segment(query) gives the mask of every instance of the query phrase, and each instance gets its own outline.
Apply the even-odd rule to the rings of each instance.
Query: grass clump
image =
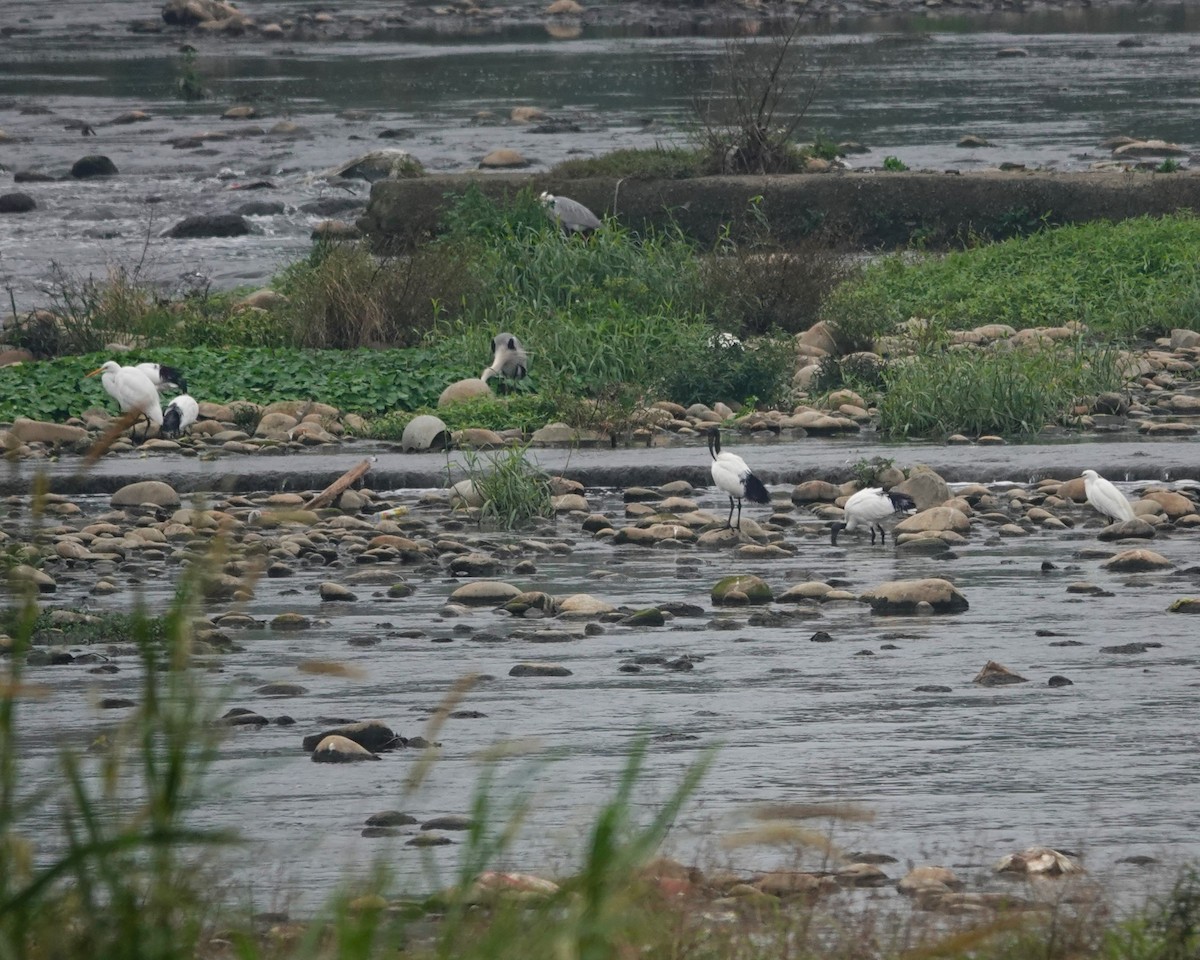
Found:
[[[522,526],[539,517],[553,517],[550,480],[544,472],[530,464],[527,458],[528,446],[510,448],[487,457],[468,452],[464,459],[469,479],[478,495],[483,501],[479,521],[504,529],[511,529]]]
[[[442,408],[424,407],[411,411],[398,411],[368,420],[363,436],[381,440],[400,440],[409,421],[422,414],[434,414],[444,421],[451,432],[474,427],[498,431],[513,429],[529,432],[558,417],[558,408],[552,396],[544,394],[517,393],[507,396],[489,396],[473,397]]]
[[[867,268],[860,278],[844,284],[828,299],[823,312],[850,349],[866,345],[913,316],[929,318],[951,329],[965,329],[988,323],[1006,323],[1018,328],[1082,321],[1096,334],[1117,337],[1160,334],[1176,327],[1200,329],[1200,220],[1188,212],[1160,218],[1142,217],[1114,223],[1101,221],[1060,227],[940,257],[889,257]]]
[[[886,367],[884,392],[879,401],[880,431],[889,436],[943,437],[957,432],[972,436],[995,434],[1012,437],[1034,435],[1049,424],[1067,422],[1073,415],[1072,408],[1084,398],[1119,387],[1122,381],[1116,351],[1087,345],[1078,338],[1070,342],[1029,348],[980,350],[970,349],[933,350],[917,354]]]
[[[699,343],[690,344],[677,354],[676,360],[661,378],[663,394],[686,406],[696,403],[731,402],[753,407],[759,404],[772,408],[784,402],[790,375],[795,365],[795,346],[789,337],[764,337],[749,343],[728,339],[719,334]]]

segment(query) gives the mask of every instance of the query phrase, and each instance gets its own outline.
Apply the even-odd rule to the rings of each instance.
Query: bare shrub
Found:
[[[694,101],[693,107],[701,124],[699,138],[709,174],[765,174],[794,172],[803,169],[805,158],[793,139],[822,84],[825,71],[824,64],[812,65],[810,57],[797,41],[802,23],[798,17],[785,34],[763,40],[728,42],[716,85],[722,88]]]

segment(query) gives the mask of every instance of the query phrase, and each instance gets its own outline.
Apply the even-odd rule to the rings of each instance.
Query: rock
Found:
[[[908,479],[892,488],[894,492],[910,494],[916,503],[918,513],[939,505],[950,499],[951,495],[948,485],[939,475],[926,468],[915,468]]]
[[[1108,525],[1097,534],[1098,539],[1102,541],[1111,541],[1130,538],[1147,539],[1155,538],[1156,532],[1154,526],[1139,517],[1132,520],[1120,521]]]
[[[1020,676],[997,662],[989,660],[976,676],[972,682],[984,686],[996,686],[1027,682],[1026,678]]]
[[[1172,562],[1156,552],[1141,548],[1123,551],[1105,562],[1101,566],[1106,569],[1116,572],[1141,572],[1168,569],[1174,566]]]
[[[314,762],[352,762],[370,760],[380,760],[381,758],[357,743],[343,736],[329,735],[320,740],[313,750],[311,758]]]
[[[992,146],[991,142],[981,136],[973,134],[966,134],[960,138],[956,145],[961,148],[979,148]]]
[[[403,746],[404,742],[388,725],[378,720],[368,720],[343,725],[303,738],[303,749],[309,751],[320,748],[321,744],[330,737],[336,737],[350,741],[369,751],[375,752],[388,750]]]
[[[970,532],[970,521],[966,514],[957,508],[948,506],[936,506],[905,518],[895,525],[894,536],[908,533],[937,532],[948,531],[961,534]]]
[[[711,599],[714,605],[742,603],[759,604],[770,603],[773,599],[773,594],[769,585],[758,576],[751,574],[730,575],[717,582],[711,590]]]
[[[792,502],[796,504],[803,504],[815,502],[821,502],[832,503],[842,496],[842,492],[839,487],[826,481],[818,480],[811,480],[798,484],[793,490],[791,496]]]
[[[479,378],[467,378],[450,384],[439,395],[437,406],[443,408],[456,403],[482,396],[491,396],[491,391],[486,382]]]
[[[273,630],[284,631],[295,631],[309,628],[313,625],[309,618],[300,614],[290,612],[286,612],[277,615],[271,620],[270,625]]]
[[[520,123],[528,123],[545,119],[546,115],[545,111],[541,108],[529,106],[519,106],[511,109],[510,114],[510,118],[513,122]]]
[[[183,26],[195,26],[201,23],[211,21],[220,21],[244,17],[237,8],[218,0],[167,0],[163,7],[162,18],[167,24]]]
[[[456,814],[438,816],[421,823],[420,827],[421,831],[436,830],[464,831],[470,830],[476,825],[476,821],[468,816]]]
[[[613,612],[616,608],[610,603],[588,594],[581,593],[568,596],[558,601],[558,615],[570,618],[589,618],[596,617]]]
[[[893,581],[886,582],[863,594],[860,599],[870,604],[874,613],[882,614],[919,613],[920,604],[928,604],[934,613],[956,613],[968,609],[969,605],[964,595],[949,581],[939,578],[926,579]]]
[[[473,480],[468,478],[458,481],[449,488],[450,502],[453,507],[482,507],[485,501],[483,495],[477,488]]]
[[[1052,675],[1048,681],[1048,686],[1055,688],[1069,686],[1073,685],[1073,681],[1066,677],[1061,675]]]
[[[1197,507],[1188,497],[1174,491],[1154,490],[1143,494],[1142,499],[1158,503],[1163,509],[1168,518],[1174,521],[1183,516],[1197,512]]]
[[[282,697],[300,696],[307,693],[308,689],[301,685],[287,682],[272,682],[261,686],[255,690],[255,693],[265,696]]]
[[[1180,328],[1176,328],[1171,331],[1170,337],[1172,350],[1179,350],[1185,348],[1196,348],[1200,347],[1200,331]]]
[[[178,494],[167,482],[153,480],[148,480],[125,485],[111,496],[110,505],[114,507],[138,506],[142,504],[149,503],[164,507],[178,507],[182,503]]]
[[[369,816],[366,821],[366,826],[387,827],[414,825],[419,822],[417,818],[407,813],[396,811],[386,811]]]
[[[0,194],[0,214],[26,213],[35,210],[37,205],[31,196],[22,192]]]
[[[839,353],[836,337],[831,327],[824,321],[818,321],[807,330],[801,333],[797,337],[798,342],[808,347],[814,347],[826,354],[835,355]]]
[[[343,585],[330,581],[324,581],[319,586],[319,594],[322,601],[327,602],[352,602],[358,599],[356,595]]]
[[[108,157],[101,155],[90,155],[77,160],[71,168],[70,175],[77,179],[84,179],[105,176],[117,175],[118,171],[115,165]]]
[[[224,238],[248,235],[253,232],[252,227],[244,217],[237,214],[206,214],[188,217],[180,221],[165,232],[162,236],[175,239]]]
[[[1066,855],[1050,848],[1035,846],[1021,852],[1007,855],[997,862],[994,869],[998,873],[1016,873],[1024,875],[1055,876],[1082,873],[1083,869]]]
[[[1172,603],[1168,608],[1168,612],[1172,613],[1195,614],[1200,614],[1200,599],[1194,598],[1180,598]]]
[[[502,148],[490,152],[479,162],[479,167],[485,169],[513,169],[526,167],[530,165],[530,161],[519,152],[515,150]]]
[[[404,451],[443,450],[449,445],[450,432],[443,420],[433,415],[425,414],[414,418],[404,429],[401,442]]]
[[[1130,158],[1176,156],[1186,155],[1187,151],[1177,144],[1167,142],[1160,139],[1152,139],[1129,142],[1116,147],[1112,152],[1114,158]]]
[[[929,889],[941,889],[952,890],[961,888],[965,885],[950,868],[930,865],[913,868],[909,873],[898,882],[897,889],[899,893],[912,896],[917,895]]]
[[[520,594],[509,601],[503,606],[506,611],[516,616],[523,616],[527,610],[538,610],[550,617],[557,613],[557,603],[551,595],[540,591],[528,591]]]
[[[284,214],[287,205],[280,201],[266,201],[258,200],[248,202],[235,208],[232,212],[243,217],[258,216],[272,216]]]
[[[34,587],[40,593],[52,593],[57,591],[57,583],[50,575],[43,571],[27,564],[17,564],[8,570],[8,580],[15,586],[25,585]]]
[[[647,608],[636,612],[619,621],[620,625],[635,627],[654,627],[663,626],[666,622],[663,612],[657,608]]]
[[[398,148],[371,151],[339,165],[327,169],[318,175],[325,178],[336,178],[359,179],[372,182],[388,179],[411,179],[423,176],[425,171],[420,161],[406,151]]]
[[[77,443],[88,439],[87,429],[70,425],[36,421],[18,417],[8,432],[12,437],[23,443],[41,442],[46,444]]]
[[[564,677],[572,675],[572,671],[558,664],[527,662],[517,664],[510,669],[509,676],[518,677]]]
[[[522,591],[518,588],[510,584],[498,581],[483,580],[471,582],[456,589],[449,597],[450,602],[479,606],[499,606],[520,595]]]
[[[222,115],[222,119],[237,120],[246,120],[258,117],[258,110],[252,105],[242,104],[232,106],[225,110]]]

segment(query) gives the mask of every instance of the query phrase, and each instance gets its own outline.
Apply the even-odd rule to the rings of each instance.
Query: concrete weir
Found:
[[[754,177],[710,177],[682,180],[649,180],[606,178],[568,180],[548,174],[455,175],[377,182],[372,188],[369,205],[358,225],[382,248],[407,248],[438,232],[449,197],[475,186],[492,199],[514,194],[524,188],[566,195],[635,229],[676,227],[702,244],[714,241],[728,223],[735,239],[754,227],[747,214],[757,196],[775,239],[787,246],[818,233],[824,238],[867,249],[893,246],[917,239],[934,246],[970,235],[1006,236],[1044,221],[1057,224],[1200,210],[1200,173],[1111,170],[1075,173],[1037,171],[923,172],[845,172]]]

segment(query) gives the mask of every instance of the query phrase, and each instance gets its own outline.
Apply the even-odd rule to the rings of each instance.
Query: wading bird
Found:
[[[1135,519],[1135,514],[1128,500],[1112,483],[1100,476],[1096,471],[1088,469],[1081,472],[1085,485],[1086,498],[1089,504],[1111,521],[1123,521]]]
[[[714,426],[709,432],[708,447],[713,460],[711,472],[714,483],[729,495],[730,509],[726,527],[733,527],[732,521],[735,498],[737,503],[738,520],[737,529],[740,529],[741,502],[744,498],[756,503],[765,504],[770,502],[769,493],[761,481],[755,476],[742,458],[734,454],[721,451],[720,435],[719,428]]]
[[[600,227],[602,222],[592,211],[582,204],[567,197],[556,196],[544,191],[539,197],[548,215],[567,233],[588,233]]]
[[[135,368],[145,374],[154,386],[160,391],[165,387],[174,385],[182,394],[187,394],[187,385],[183,374],[175,368],[151,362],[137,364]]]
[[[181,394],[173,399],[163,414],[161,433],[163,437],[177,437],[191,426],[197,419],[199,410],[197,401],[188,394]]]
[[[845,520],[831,524],[831,544],[836,546],[839,534],[843,529],[850,533],[861,525],[866,524],[871,534],[871,544],[875,543],[876,529],[880,535],[881,543],[886,543],[886,534],[883,522],[897,514],[916,509],[916,504],[912,497],[906,494],[897,492],[885,492],[881,487],[861,489],[850,497],[843,508]]]
[[[147,437],[151,424],[163,425],[163,414],[155,385],[147,375],[136,367],[123,367],[113,360],[108,360],[100,367],[88,373],[88,377],[100,375],[104,390],[117,401],[121,412],[135,412],[147,418],[147,427],[142,439]]]
[[[526,377],[528,370],[528,355],[518,339],[512,333],[500,333],[493,339],[492,346],[493,359],[491,364],[481,373],[480,378],[486,383],[493,375],[511,379],[520,379]]]

